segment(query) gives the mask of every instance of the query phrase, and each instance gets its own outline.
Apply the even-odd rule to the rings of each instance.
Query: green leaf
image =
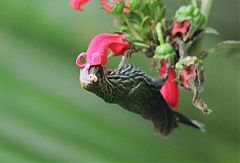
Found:
[[[190,47],[189,52],[191,56],[198,56],[198,58],[202,59],[206,58],[208,54],[208,50],[213,47],[208,45],[209,44],[204,43],[206,39],[211,39],[216,37],[216,35],[219,35],[218,31],[215,29],[211,27],[206,27],[198,37],[197,35],[196,41],[190,42],[189,45]]]
[[[225,41],[221,42],[218,44],[213,48],[209,50],[209,54],[214,55],[218,55],[227,57],[240,59],[240,41],[228,40],[229,41]]]
[[[208,34],[219,35],[219,32],[214,28],[210,27],[206,27],[203,32],[204,34]]]

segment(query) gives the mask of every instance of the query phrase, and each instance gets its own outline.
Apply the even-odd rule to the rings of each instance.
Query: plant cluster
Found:
[[[201,54],[193,55],[188,51],[198,39],[199,40],[200,36],[207,32],[206,24],[208,19],[198,6],[201,4],[194,0],[188,2],[188,5],[181,6],[175,13],[175,14],[171,19],[167,19],[165,14],[166,10],[164,3],[160,0],[101,0],[101,8],[108,14],[114,16],[114,24],[117,32],[110,34],[105,33],[95,36],[90,43],[87,51],[80,54],[77,59],[76,64],[83,69],[82,73],[86,75],[81,75],[83,81],[88,81],[87,70],[94,65],[100,65],[109,71],[112,71],[104,66],[108,61],[109,56],[139,53],[144,53],[146,57],[151,58],[151,67],[159,72],[160,77],[163,77],[166,73],[168,76],[167,80],[160,91],[165,100],[171,108],[176,109],[178,108],[179,92],[180,87],[193,92],[193,104],[204,113],[209,114],[211,111],[199,95],[202,89],[204,74],[204,67],[203,60],[205,56]],[[82,11],[82,6],[89,2],[91,0],[71,0],[72,8]],[[86,63],[81,63],[81,57],[86,58]]]

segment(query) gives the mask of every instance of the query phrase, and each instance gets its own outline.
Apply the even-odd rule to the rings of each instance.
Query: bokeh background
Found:
[[[206,71],[205,90],[201,96],[215,112],[210,115],[206,116],[192,106],[191,100],[192,94],[188,92],[182,91],[179,111],[206,124],[206,134],[184,126],[174,131],[170,138],[164,139],[154,134],[152,124],[139,116],[123,109],[117,105],[107,104],[100,98],[80,88],[78,79],[79,70],[75,65],[75,59],[78,53],[86,50],[88,43],[94,35],[105,32],[112,32],[112,17],[105,14],[98,8],[99,2],[95,0],[84,7],[84,12],[78,12],[71,9],[68,0],[0,0],[0,161],[9,162],[43,161],[102,162],[239,162],[240,153],[239,148],[240,133],[239,129],[240,119],[239,93],[240,89],[240,71],[239,61],[217,56],[209,56],[205,62]],[[212,15],[209,24],[218,30],[222,34],[217,37],[210,36],[205,39],[205,44],[210,47],[222,40],[232,39],[239,40],[239,0],[216,0],[213,9]],[[142,67],[152,75],[157,75],[149,70],[149,60],[142,55],[135,55],[131,62]],[[177,0],[165,0],[168,7],[168,15],[171,16],[180,4]],[[116,64],[118,60],[114,59],[110,62]]]

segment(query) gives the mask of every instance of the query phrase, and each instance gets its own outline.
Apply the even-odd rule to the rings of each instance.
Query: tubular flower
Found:
[[[102,3],[107,10],[111,11],[112,9],[112,5],[106,0],[101,0]],[[116,0],[112,0],[112,2],[116,3],[117,1]]]
[[[180,76],[181,78],[182,83],[185,88],[189,89],[188,81],[192,78],[193,78],[197,75],[196,72],[197,67],[193,65],[192,65],[188,68],[182,69]]]
[[[91,0],[71,0],[70,3],[72,8],[77,10],[82,11],[81,6],[82,6],[89,2]]]
[[[201,86],[203,82],[203,74],[202,74],[204,69],[203,66],[202,60],[199,59],[195,56],[189,56],[187,57],[182,59],[178,61],[175,66],[176,72],[178,72],[178,76],[180,77],[183,87],[190,90],[192,85],[191,84],[192,82],[196,82],[197,86],[197,87],[201,87]]]
[[[190,21],[188,20],[181,22],[175,22],[172,29],[172,34],[174,37],[177,33],[181,33],[184,37],[185,36],[190,26]]]
[[[202,27],[200,26],[204,25],[205,21],[205,17],[199,8],[193,5],[189,5],[187,6],[182,6],[177,10],[175,14],[175,18],[177,22],[182,22],[186,20],[187,20],[191,21],[192,25],[198,27]]]
[[[170,106],[174,109],[177,109],[178,107],[179,91],[177,83],[173,82],[173,81],[176,77],[175,71],[174,70],[170,68],[168,71],[168,78],[166,82],[160,90],[161,93],[163,97],[168,104]],[[167,69],[166,61],[164,60],[162,60],[161,63],[162,67],[161,65],[160,72],[160,76],[163,76],[165,73]]]
[[[81,75],[83,77],[83,81],[87,81],[88,80],[87,77],[88,76],[87,71],[90,67],[90,66],[99,65],[104,66],[107,62],[108,53],[108,49],[110,49],[114,55],[122,55],[127,50],[131,47],[129,43],[123,40],[123,39],[125,35],[123,34],[109,34],[103,33],[105,34],[100,34],[94,37],[90,43],[88,48],[87,52],[80,53],[76,60],[76,64],[81,68],[83,68]],[[84,63],[81,62],[81,57],[85,58],[86,62]],[[86,71],[86,75],[85,73]]]
[[[122,12],[129,13],[130,11],[128,7],[127,6],[129,2],[127,1],[129,0],[125,0],[124,3],[122,1],[116,0],[101,0],[101,1],[103,5],[109,12],[113,13],[118,14]]]
[[[123,12],[128,13],[130,13],[130,10],[126,7],[124,7],[123,10]]]

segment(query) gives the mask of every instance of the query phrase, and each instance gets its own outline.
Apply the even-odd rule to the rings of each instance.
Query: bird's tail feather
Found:
[[[205,132],[205,125],[195,120],[192,120],[183,115],[179,113],[174,111],[174,113],[177,119],[177,121],[181,123],[192,127],[195,128],[199,129],[203,132]]]

